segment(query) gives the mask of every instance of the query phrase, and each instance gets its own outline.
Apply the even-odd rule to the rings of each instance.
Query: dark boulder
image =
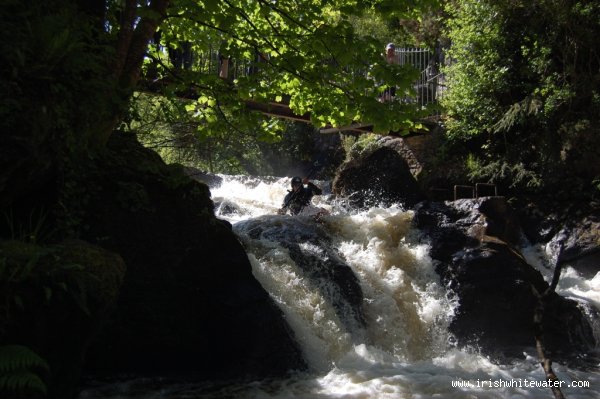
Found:
[[[227,200],[223,200],[215,203],[215,211],[216,215],[223,217],[231,216],[237,214],[243,214],[243,209],[234,202]]]
[[[69,213],[79,215],[84,229],[79,233],[87,239],[120,254],[128,267],[116,310],[109,324],[92,348],[87,364],[91,373],[139,372],[188,374],[191,378],[260,378],[283,375],[293,369],[306,367],[292,333],[277,306],[252,275],[250,263],[242,246],[228,225],[215,217],[208,187],[186,177],[181,167],[165,165],[155,153],[142,147],[133,136],[114,133],[104,154],[82,167],[77,176],[77,198],[64,198],[64,203],[75,204]],[[77,202],[79,198],[85,198],[85,203]]]
[[[432,248],[431,254],[442,280],[458,297],[459,307],[450,327],[461,345],[477,345],[486,353],[496,356],[515,357],[522,355],[522,348],[535,346],[533,322],[534,310],[538,301],[532,290],[542,293],[549,287],[540,273],[527,264],[516,248],[520,234],[515,214],[502,198],[494,197],[441,203],[437,202],[422,202],[415,208],[414,225],[422,231]],[[584,353],[595,345],[592,329],[576,302],[553,293],[545,301],[543,324],[547,349],[554,353],[571,354]]]
[[[416,180],[411,173],[410,168],[405,159],[394,149],[387,146],[383,146],[364,156],[349,161],[340,166],[333,183],[332,192],[337,195],[349,198],[352,205],[360,208],[380,205],[387,206],[396,203],[400,203],[406,207],[411,207],[423,198]]]
[[[209,173],[203,171],[199,169],[191,167],[183,167],[185,174],[192,179],[201,183],[205,184],[210,188],[218,188],[222,183],[223,179],[219,176]]]
[[[521,200],[519,206],[519,217],[525,235],[530,242],[536,244],[544,244],[547,252],[553,265],[568,265],[574,268],[586,278],[593,278],[600,269],[600,209],[597,203],[582,200],[566,203],[549,198],[527,198]]]
[[[568,263],[585,274],[592,277],[600,270],[600,264],[598,261],[600,258],[600,216],[598,212],[586,216],[573,219],[556,233],[548,243],[547,247],[551,253],[551,257],[555,264],[563,264]]]
[[[365,320],[362,306],[363,300],[363,293],[358,279],[333,246],[330,238],[320,225],[311,220],[305,221],[299,217],[277,216],[264,216],[237,223],[234,228],[249,246],[249,241],[262,242],[266,241],[277,243],[287,250],[292,261],[296,264],[310,286],[320,291],[323,297],[330,302],[348,332],[355,333],[365,326]],[[256,249],[256,244],[251,246]]]

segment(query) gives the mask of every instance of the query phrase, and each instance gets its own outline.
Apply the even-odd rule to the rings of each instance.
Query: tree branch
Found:
[[[559,380],[558,378],[552,369],[552,363],[551,359],[547,357],[544,342],[543,324],[544,304],[546,299],[554,292],[560,276],[561,264],[557,262],[552,283],[546,291],[542,294],[539,293],[536,288],[532,285],[532,290],[538,301],[538,302],[534,310],[534,333],[538,358],[546,376],[546,380],[552,384],[551,389],[555,399],[566,399],[558,386]]]
[[[136,15],[137,1],[135,0],[126,0],[124,9],[121,15],[117,42],[115,63],[113,71],[115,78],[118,79],[121,74],[126,61],[130,45],[134,30],[134,24]]]
[[[141,70],[141,65],[150,40],[160,24],[166,16],[166,11],[170,1],[168,0],[152,0],[149,6],[149,10],[152,11],[152,14],[142,18],[137,25],[133,34],[123,69],[119,80],[122,87],[129,88],[134,86],[137,82],[139,78]]]
[[[119,37],[117,44],[117,52],[113,72],[116,83],[115,91],[110,93],[116,100],[128,98],[131,90],[139,80],[143,58],[146,53],[150,40],[165,16],[170,0],[152,0],[148,8],[152,14],[140,19],[136,26],[137,12],[137,2],[133,0],[126,0],[125,12],[120,26]],[[98,127],[96,132],[91,139],[91,145],[98,147],[103,147],[111,136],[113,130],[122,119],[122,106],[117,105],[112,117],[107,120]]]

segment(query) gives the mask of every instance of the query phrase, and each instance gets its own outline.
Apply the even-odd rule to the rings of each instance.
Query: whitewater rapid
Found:
[[[273,297],[284,312],[311,367],[311,373],[281,381],[257,383],[236,392],[240,397],[257,398],[544,398],[553,397],[548,387],[535,387],[544,381],[544,374],[534,353],[524,353],[523,359],[513,364],[498,364],[480,354],[477,348],[457,348],[448,328],[458,304],[452,294],[441,285],[428,254],[429,248],[418,241],[418,233],[411,228],[412,213],[397,206],[382,208],[375,207],[363,212],[350,211],[327,195],[313,198],[315,205],[328,209],[332,214],[323,219],[322,226],[334,240],[334,245],[359,279],[363,291],[366,327],[363,335],[349,334],[340,323],[330,305],[302,280],[302,275],[284,250],[273,242],[257,242],[239,233],[248,251],[255,276]],[[219,215],[235,223],[250,218],[274,214],[279,207],[289,185],[289,178],[260,180],[223,176],[225,183],[212,191],[216,203],[236,203],[237,211]],[[563,384],[562,390],[567,398],[600,398],[600,375],[597,370],[580,370],[554,363],[554,369]],[[563,295],[577,299],[589,307],[600,306],[600,274],[588,281],[567,265],[558,291]],[[543,254],[534,255],[531,247],[523,250],[547,277],[551,270],[538,265],[544,264]],[[286,216],[282,224],[295,222],[293,217]]]
[[[211,189],[218,216],[229,221],[245,247],[253,268],[253,274],[281,308],[301,347],[310,370],[282,379],[239,384],[159,384],[142,380],[129,380],[102,390],[87,390],[79,399],[104,398],[171,398],[268,398],[277,399],[300,398],[312,399],[497,398],[552,398],[550,388],[539,386],[546,379],[534,353],[524,353],[522,359],[510,364],[499,364],[480,354],[476,347],[457,348],[448,327],[459,307],[456,298],[441,284],[430,259],[428,246],[419,241],[418,232],[411,227],[413,213],[398,206],[373,208],[360,212],[352,210],[329,195],[326,182],[316,182],[324,188],[324,195],[315,197],[312,203],[331,212],[318,223],[309,218],[276,215],[289,186],[290,178],[252,178],[240,176],[221,176],[224,183]],[[364,327],[343,322],[344,314],[334,307],[327,297],[328,288],[311,284],[288,250],[276,241],[248,234],[246,221],[261,218],[273,228],[294,234],[305,225],[329,238],[328,242],[357,276],[363,295]],[[600,398],[600,376],[598,363],[585,369],[555,363],[552,368],[563,383],[562,392],[569,399]],[[589,308],[590,318],[600,305],[600,273],[591,279],[584,279],[567,266],[558,289],[560,294],[576,299]],[[536,266],[546,278],[551,274],[540,248],[528,247],[523,250],[528,261]],[[298,240],[299,251],[313,257],[332,256],[320,246]]]

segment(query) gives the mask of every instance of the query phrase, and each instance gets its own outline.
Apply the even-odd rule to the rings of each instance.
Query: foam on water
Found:
[[[419,243],[411,226],[413,214],[398,207],[376,208],[348,215],[322,197],[314,197],[318,206],[325,207],[333,213],[324,218],[321,226],[333,240],[332,245],[358,277],[364,296],[363,303],[366,327],[358,333],[349,330],[322,291],[307,283],[306,277],[292,259],[287,249],[273,241],[240,235],[248,252],[255,276],[282,309],[310,366],[310,371],[281,380],[222,386],[195,385],[162,387],[160,392],[152,391],[136,396],[114,387],[111,393],[88,390],[80,398],[272,398],[343,399],[453,398],[548,398],[553,396],[549,388],[526,386],[544,381],[544,374],[536,358],[524,354],[523,360],[510,364],[497,364],[479,353],[475,348],[456,348],[448,327],[457,308],[456,299],[440,283],[425,245]],[[235,211],[220,215],[232,222],[276,213],[287,190],[290,179],[249,180],[224,176],[224,184],[211,192],[216,203],[235,203]],[[580,370],[554,364],[553,369],[564,384],[562,390],[568,399],[600,398],[600,374],[594,370]],[[587,281],[567,266],[558,290],[561,295],[578,298],[592,307],[600,305],[600,274]],[[523,250],[529,262],[536,265],[547,279],[552,273],[534,247]],[[310,219],[281,216],[270,221],[284,230],[289,223],[315,223]],[[300,249],[315,256],[325,256],[320,248],[309,243],[301,243]],[[582,381],[588,387],[566,387],[573,381]]]
[[[271,215],[276,214],[277,210],[281,207],[284,198],[290,188],[290,178],[265,177],[266,178],[250,178],[246,176],[237,176],[219,175],[223,180],[223,184],[217,187],[211,188],[212,199],[218,204],[217,212],[221,218],[225,219],[233,223],[239,221],[264,215]],[[325,206],[326,209],[331,207],[325,204],[324,196],[314,196],[313,203],[318,206]],[[232,205],[230,209],[223,208],[227,205]]]
[[[398,207],[374,208],[364,212],[349,214],[340,211],[334,205],[321,202],[319,206],[328,206],[333,214],[323,219],[323,226],[334,239],[334,244],[360,281],[364,296],[364,307],[367,320],[364,342],[357,342],[345,332],[324,299],[316,299],[298,279],[288,256],[284,263],[274,259],[281,251],[275,243],[247,243],[249,252],[253,253],[253,245],[273,245],[273,258],[251,256],[255,275],[280,304],[302,345],[313,372],[308,375],[299,375],[288,380],[248,386],[243,396],[257,398],[532,398],[552,396],[548,387],[530,387],[525,384],[544,381],[544,374],[536,358],[524,354],[524,360],[515,364],[499,365],[479,354],[476,349],[457,349],[447,329],[457,306],[454,297],[442,287],[428,254],[428,248],[416,241],[411,226],[412,214]],[[570,398],[594,398],[600,396],[600,375],[594,371],[572,370],[555,363],[554,370],[565,384],[579,380],[589,384],[588,388],[563,386],[563,393]],[[586,281],[576,276],[570,281],[571,271],[567,270],[566,278],[559,287],[561,294],[581,295],[591,299],[598,299],[598,280]],[[464,386],[456,388],[457,381],[462,381]],[[277,194],[282,198],[286,191],[281,191]],[[288,184],[285,179],[275,184]]]

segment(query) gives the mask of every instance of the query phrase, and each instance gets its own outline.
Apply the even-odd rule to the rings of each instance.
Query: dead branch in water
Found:
[[[552,281],[550,285],[543,294],[539,293],[536,288],[532,286],[533,293],[538,298],[538,303],[534,310],[534,332],[536,343],[536,347],[538,358],[546,376],[546,381],[548,381],[555,399],[566,399],[559,387],[559,380],[552,369],[552,363],[551,359],[547,357],[543,337],[543,325],[544,303],[547,298],[554,292],[558,283],[561,274],[562,264],[557,261]]]

